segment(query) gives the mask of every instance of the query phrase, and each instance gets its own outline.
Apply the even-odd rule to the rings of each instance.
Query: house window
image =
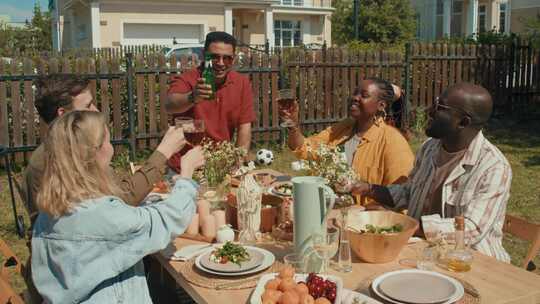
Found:
[[[443,25],[444,19],[444,0],[437,0],[436,3],[436,38],[439,39],[443,37],[443,31],[444,23]]]
[[[457,0],[459,1],[454,0],[453,2],[452,0],[452,6],[451,27],[450,25],[451,32],[451,36],[455,36],[454,37],[463,35],[462,34],[462,27],[463,5],[463,1],[461,0]]]
[[[280,20],[274,20],[274,27],[275,45],[281,47],[285,47],[298,46],[302,44],[301,23],[300,21]]]
[[[506,32],[506,25],[507,7],[507,3],[502,3],[500,4],[499,23],[499,32]]]
[[[486,10],[486,6],[484,5],[480,5],[478,8],[478,32],[485,32],[486,30],[486,15],[487,17]]]
[[[292,6],[292,5],[297,6],[302,6],[304,5],[304,1],[302,0],[281,0],[281,4],[283,5]]]
[[[81,24],[77,25],[77,41],[79,41],[84,40],[88,38],[88,33],[86,24]]]

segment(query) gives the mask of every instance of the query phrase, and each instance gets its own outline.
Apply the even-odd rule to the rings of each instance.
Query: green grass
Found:
[[[538,184],[540,180],[540,131],[540,121],[532,121],[516,123],[515,121],[494,120],[484,132],[488,139],[493,143],[505,154],[513,169],[513,177],[511,195],[508,205],[508,213],[528,220],[532,222],[540,223],[540,188]],[[0,237],[10,245],[24,263],[29,255],[24,240],[20,240],[16,235],[7,180],[6,172],[0,172],[0,202],[4,204],[0,210]],[[505,236],[504,245],[512,257],[512,263],[519,266],[527,251],[529,244],[509,236]],[[293,174],[289,164],[296,158],[289,151],[285,150],[275,153],[275,161],[271,167],[284,173]],[[413,151],[419,148],[425,137],[418,135],[410,140]],[[22,280],[14,277],[14,284],[19,291],[25,287]],[[115,162],[117,169],[125,165],[125,159],[118,157]],[[25,224],[30,223],[18,199],[18,212],[25,215]],[[540,268],[540,259],[537,255],[534,261]],[[278,146],[271,147],[275,152]],[[540,274],[540,270],[536,269],[536,273]],[[141,153],[142,156],[148,153]]]

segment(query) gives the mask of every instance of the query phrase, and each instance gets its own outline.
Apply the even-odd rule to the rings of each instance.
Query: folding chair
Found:
[[[532,242],[528,252],[523,262],[522,267],[530,271],[536,270],[536,266],[533,262],[533,259],[537,256],[540,251],[540,224],[530,223],[524,220],[510,215],[506,215],[504,224],[503,231],[515,236],[521,239]]]
[[[23,297],[15,292],[15,291],[9,282],[9,269],[14,268],[15,272],[23,277],[26,270],[24,265],[20,261],[9,246],[0,238],[0,253],[4,259],[1,266],[0,271],[0,304],[24,304]]]

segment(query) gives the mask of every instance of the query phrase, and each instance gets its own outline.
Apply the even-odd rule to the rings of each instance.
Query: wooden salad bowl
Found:
[[[390,211],[349,211],[347,230],[351,248],[356,255],[365,262],[372,263],[386,263],[392,261],[398,257],[401,251],[407,244],[409,239],[419,227],[419,222],[415,219],[406,215]],[[364,229],[367,223],[379,227],[389,227],[400,223],[404,229],[400,232],[382,234],[374,233],[359,233],[360,229]]]

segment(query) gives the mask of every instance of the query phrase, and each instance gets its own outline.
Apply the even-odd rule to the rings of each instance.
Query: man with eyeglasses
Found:
[[[409,216],[422,220],[423,231],[426,236],[442,233],[448,238],[453,238],[454,225],[453,216],[462,214],[465,218],[465,240],[476,250],[505,262],[510,262],[510,257],[502,246],[503,228],[512,175],[511,167],[502,153],[483,136],[482,129],[490,117],[493,105],[491,96],[487,90],[480,86],[467,83],[459,83],[447,89],[434,103],[430,110],[426,134],[430,137],[422,146],[417,153],[414,167],[406,184],[382,186],[359,182],[352,187],[352,192],[368,196],[387,206],[395,208],[406,208]]]
[[[255,119],[255,113],[253,109],[253,96],[251,84],[248,78],[233,70],[233,66],[235,58],[236,41],[234,37],[225,32],[211,32],[206,37],[204,51],[212,57],[212,63],[215,82],[216,92],[212,92],[211,84],[206,83],[202,77],[204,63],[198,67],[173,78],[168,93],[168,99],[165,105],[166,111],[174,117],[185,116],[204,120],[206,129],[206,136],[216,141],[230,141],[233,137],[233,133],[237,133],[237,146],[249,150],[251,138],[251,124]],[[180,159],[183,151],[169,159],[169,166],[175,170],[179,170]]]

